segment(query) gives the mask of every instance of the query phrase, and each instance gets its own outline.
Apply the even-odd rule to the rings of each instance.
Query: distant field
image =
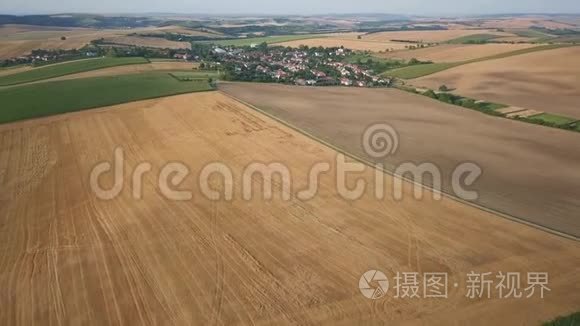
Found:
[[[102,38],[121,36],[133,33],[148,33],[157,31],[159,29],[153,27],[129,29],[102,29],[80,28],[70,28],[43,26],[19,25],[5,25],[0,27],[0,60],[29,54],[33,49],[69,49],[80,48],[94,40]],[[60,39],[63,36],[67,38],[64,40]]]
[[[300,40],[314,38],[318,38],[322,36],[318,34],[307,34],[305,35],[287,35],[275,36],[261,37],[251,38],[231,39],[227,40],[199,41],[205,43],[211,43],[224,46],[232,45],[233,46],[248,46],[254,44],[258,44],[263,43],[274,44],[292,41],[296,40]]]
[[[500,36],[492,34],[475,34],[473,35],[464,36],[447,41],[448,43],[453,44],[473,44],[482,43],[495,39],[502,36]]]
[[[276,44],[282,46],[297,47],[304,45],[311,47],[316,47],[320,46],[325,47],[338,47],[343,46],[348,49],[362,51],[371,51],[375,52],[386,51],[401,50],[413,44],[398,42],[383,42],[367,41],[355,39],[345,39],[338,37],[327,37],[323,38],[318,38],[298,40]]]
[[[515,17],[508,19],[494,19],[486,20],[480,24],[480,27],[485,28],[500,28],[504,29],[521,28],[528,28],[534,26],[539,26],[547,28],[556,29],[564,29],[569,28],[574,26],[568,23],[560,22],[549,19],[543,18],[524,18]]]
[[[472,63],[511,57],[539,51],[551,50],[565,47],[561,45],[545,45],[543,46],[539,46],[531,47],[525,46],[521,49],[507,52],[502,52],[488,56],[465,61],[444,63],[437,63],[406,67],[393,70],[387,72],[384,74],[391,76],[406,79],[412,79],[430,75],[439,72],[455,67]]]
[[[436,89],[443,84],[456,90],[457,94],[488,101],[502,103],[523,108],[558,114],[580,119],[580,83],[578,77],[580,73],[580,66],[577,61],[580,56],[580,47],[567,47],[563,48],[541,51],[503,58],[496,60],[481,61],[463,65],[413,80],[414,85]]]
[[[444,42],[466,36],[480,34],[489,34],[498,36],[513,36],[513,34],[484,29],[474,30],[459,29],[455,30],[442,30],[420,31],[407,31],[385,32],[374,33],[365,35],[362,36],[362,40],[369,41],[388,42],[394,40],[404,40],[428,43],[435,43]]]
[[[0,113],[0,123],[8,122],[57,114],[145,99],[191,92],[212,90],[206,79],[185,82],[176,80],[169,73],[153,72],[150,73],[80,79],[50,82],[0,89],[0,97],[2,101],[2,109]]]
[[[443,63],[467,61],[499,54],[512,52],[518,50],[530,48],[536,46],[531,44],[475,44],[471,45],[459,44],[443,44],[426,48],[411,50],[405,50],[378,54],[378,56],[386,58],[395,58],[407,60],[414,58],[424,61],[432,61],[438,63]]]
[[[134,57],[129,58],[99,58],[73,61],[45,66],[9,75],[0,76],[0,86],[12,85],[25,83],[62,76],[72,74],[88,71],[118,66],[138,64],[145,64],[150,62],[144,58]]]
[[[191,49],[191,43],[187,42],[181,42],[173,41],[158,37],[127,36],[119,36],[117,37],[109,38],[105,38],[104,41],[108,43],[123,45],[157,48],[182,49]]]

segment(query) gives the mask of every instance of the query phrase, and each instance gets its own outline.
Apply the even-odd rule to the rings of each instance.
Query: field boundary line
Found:
[[[394,178],[399,178],[414,185],[460,203],[511,221],[521,224],[564,238],[575,241],[580,241],[579,237],[545,226],[536,223],[530,222],[516,216],[475,203],[464,200],[447,192],[437,190],[429,186],[419,183],[404,176],[398,176],[391,171],[383,168],[378,170]],[[264,115],[273,120],[280,123],[289,128],[327,147],[352,159],[360,162],[376,170],[377,170],[376,164],[357,155],[351,153],[316,136],[306,131],[251,104],[223,91],[218,88],[218,92],[246,106],[259,113]]]

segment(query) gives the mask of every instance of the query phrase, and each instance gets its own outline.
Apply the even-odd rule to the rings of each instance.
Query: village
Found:
[[[215,61],[202,66],[208,68],[224,69],[224,79],[231,80],[261,82],[274,82],[304,86],[331,86],[335,85],[365,87],[386,87],[391,86],[392,80],[378,75],[371,69],[363,64],[352,63],[348,61],[355,52],[344,48],[309,48],[305,46],[298,48],[270,47],[265,44],[253,44],[248,47],[222,47],[216,46],[212,48],[211,53]],[[193,58],[199,60],[199,56]]]

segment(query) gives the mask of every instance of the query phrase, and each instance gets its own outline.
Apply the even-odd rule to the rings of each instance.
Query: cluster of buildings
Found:
[[[253,46],[248,48],[226,47],[213,47],[213,53],[222,67],[229,72],[232,80],[259,81],[272,81],[305,86],[324,86],[335,85],[367,87],[390,86],[392,80],[377,75],[371,70],[360,65],[349,63],[347,59],[353,54],[351,50],[340,48],[310,48],[304,47],[297,49],[281,47],[261,47]]]

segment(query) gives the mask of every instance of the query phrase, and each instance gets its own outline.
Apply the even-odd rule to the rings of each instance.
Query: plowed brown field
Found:
[[[219,160],[232,168],[237,189],[242,168],[254,161],[287,163],[294,176],[296,190],[306,185],[308,168],[318,161],[333,161],[337,153],[217,92],[170,97],[2,126],[0,130],[0,315],[0,325],[107,324],[175,325],[240,324],[353,324],[369,323],[449,325],[454,324],[485,325],[534,324],[576,310],[580,301],[579,265],[580,245],[450,200],[376,200],[367,195],[356,201],[347,201],[336,195],[333,173],[321,176],[318,195],[310,201],[275,199],[243,201],[237,192],[233,201],[209,201],[198,193],[197,173],[207,163]],[[369,269],[382,269],[391,279],[397,271],[449,272],[449,299],[395,299],[392,287],[385,298],[373,301],[362,296],[358,288],[360,276]],[[550,272],[550,290],[544,299],[466,299],[465,274],[473,270],[480,272]],[[99,200],[89,188],[89,172],[99,162],[112,161],[114,148],[124,148],[126,184],[119,196],[109,201]],[[192,173],[177,188],[194,190],[192,200],[168,201],[156,187],[161,165],[177,161],[187,165]],[[132,199],[131,171],[143,161],[150,162],[154,169],[144,175],[143,199]],[[369,180],[375,172],[367,171],[357,176]],[[252,178],[252,185],[259,188],[262,178]],[[111,185],[112,177],[108,174],[102,185]],[[222,185],[217,179],[212,185],[218,190]],[[281,192],[276,183],[273,192]]]

